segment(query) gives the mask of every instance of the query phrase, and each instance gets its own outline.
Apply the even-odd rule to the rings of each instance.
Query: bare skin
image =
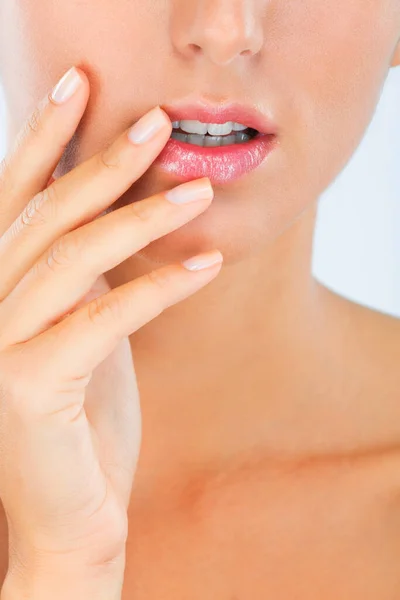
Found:
[[[190,389],[196,367],[182,337],[180,350],[175,332],[173,346],[158,337],[155,321],[154,346],[149,346],[158,377],[148,363],[135,362],[142,388],[143,442],[130,508],[126,598],[151,598],[162,593],[168,598],[203,597],[239,598],[261,598],[346,600],[396,598],[400,588],[400,577],[397,566],[400,553],[399,503],[400,479],[400,377],[398,367],[400,344],[399,321],[350,302],[312,282],[315,304],[306,321],[293,314],[295,294],[275,326],[270,324],[274,344],[257,342],[258,327],[240,343],[241,357],[230,370],[229,357],[222,359],[217,340],[200,338],[197,348],[208,347],[204,360],[205,372],[215,373],[212,356],[218,356],[218,380],[205,378]],[[132,339],[132,347],[153,341],[150,323]],[[175,361],[184,366],[185,378],[178,388],[172,384],[175,376],[180,383],[184,377],[170,367]],[[230,340],[242,339],[227,322],[225,331]],[[253,361],[255,347],[266,349]],[[162,355],[170,357],[164,368]],[[286,348],[286,357],[275,350]]]
[[[130,503],[124,600],[220,598],[226,600],[278,598],[284,600],[395,600],[400,595],[400,512],[399,491],[400,477],[400,321],[340,298],[313,279],[311,272],[312,241],[318,197],[351,157],[371,118],[388,69],[399,65],[400,7],[398,0],[362,0],[287,2],[166,2],[76,3],[60,3],[56,0],[4,0],[0,7],[0,40],[0,61],[8,100],[10,140],[15,136],[19,124],[67,63],[83,64],[95,91],[87,112],[55,175],[61,176],[93,153],[151,106],[184,97],[193,89],[213,100],[248,100],[273,113],[281,129],[281,147],[272,160],[233,186],[217,188],[211,209],[187,225],[157,241],[107,274],[112,289],[152,270],[156,265],[218,247],[226,258],[221,273],[211,284],[141,328],[130,339],[140,393],[143,427],[141,452]],[[115,209],[160,191],[174,183],[152,166],[138,183],[115,204]],[[3,572],[7,564],[6,524],[3,516]],[[241,26],[244,13],[250,25],[246,37]],[[228,13],[231,19],[231,37],[224,27]],[[214,35],[201,37],[212,23]],[[193,53],[193,43],[202,48],[200,55]],[[106,28],[107,39],[96,33]]]

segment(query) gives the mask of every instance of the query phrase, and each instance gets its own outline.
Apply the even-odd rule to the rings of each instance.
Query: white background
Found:
[[[360,303],[400,317],[400,67],[391,71],[375,115],[362,143],[349,164],[320,200],[314,248],[314,274],[322,282],[339,293]],[[0,87],[0,159],[4,154],[6,133],[4,103]]]

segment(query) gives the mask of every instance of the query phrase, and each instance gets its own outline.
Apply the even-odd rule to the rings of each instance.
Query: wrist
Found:
[[[14,569],[8,571],[1,591],[0,600],[121,600],[125,565],[125,557],[121,556],[120,558],[106,565],[101,565],[94,567],[72,565],[59,557],[55,560],[38,565],[34,568]]]

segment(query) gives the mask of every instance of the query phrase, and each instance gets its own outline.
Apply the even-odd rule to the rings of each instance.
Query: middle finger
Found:
[[[1,332],[2,343],[6,340],[6,345],[21,343],[39,334],[72,310],[90,290],[100,275],[113,268],[156,239],[180,227],[207,209],[213,197],[213,190],[208,177],[183,184],[169,191],[123,207],[63,236],[45,253],[5,300],[1,307]],[[30,310],[24,310],[28,305]]]

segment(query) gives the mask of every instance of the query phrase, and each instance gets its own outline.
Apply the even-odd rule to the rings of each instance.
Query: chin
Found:
[[[197,254],[214,249],[220,250],[224,257],[224,265],[235,264],[244,260],[249,259],[275,240],[287,225],[285,215],[275,212],[272,220],[270,211],[272,203],[267,206],[264,198],[252,198],[229,194],[220,194],[216,189],[214,201],[206,211],[182,227],[154,241],[137,254],[144,259],[158,265],[179,262]]]
[[[182,227],[154,241],[137,254],[146,260],[158,265],[179,262],[197,254],[214,249],[220,250],[224,257],[224,265],[234,264],[250,259],[263,251],[295,223],[307,207],[313,204],[308,193],[294,194],[293,190],[281,184],[285,179],[281,174],[281,170],[266,169],[264,165],[258,170],[228,185],[214,185],[215,199],[206,211]],[[114,210],[164,191],[178,185],[181,181],[162,172],[154,165],[111,207]],[[294,196],[295,200],[288,200]]]
[[[144,259],[159,264],[164,264],[180,262],[190,257],[209,250],[216,249],[220,250],[224,257],[224,265],[233,264],[239,262],[252,254],[259,233],[248,223],[243,228],[243,221],[238,214],[222,210],[220,206],[209,206],[205,212],[190,222],[176,230],[154,241],[138,253]]]

